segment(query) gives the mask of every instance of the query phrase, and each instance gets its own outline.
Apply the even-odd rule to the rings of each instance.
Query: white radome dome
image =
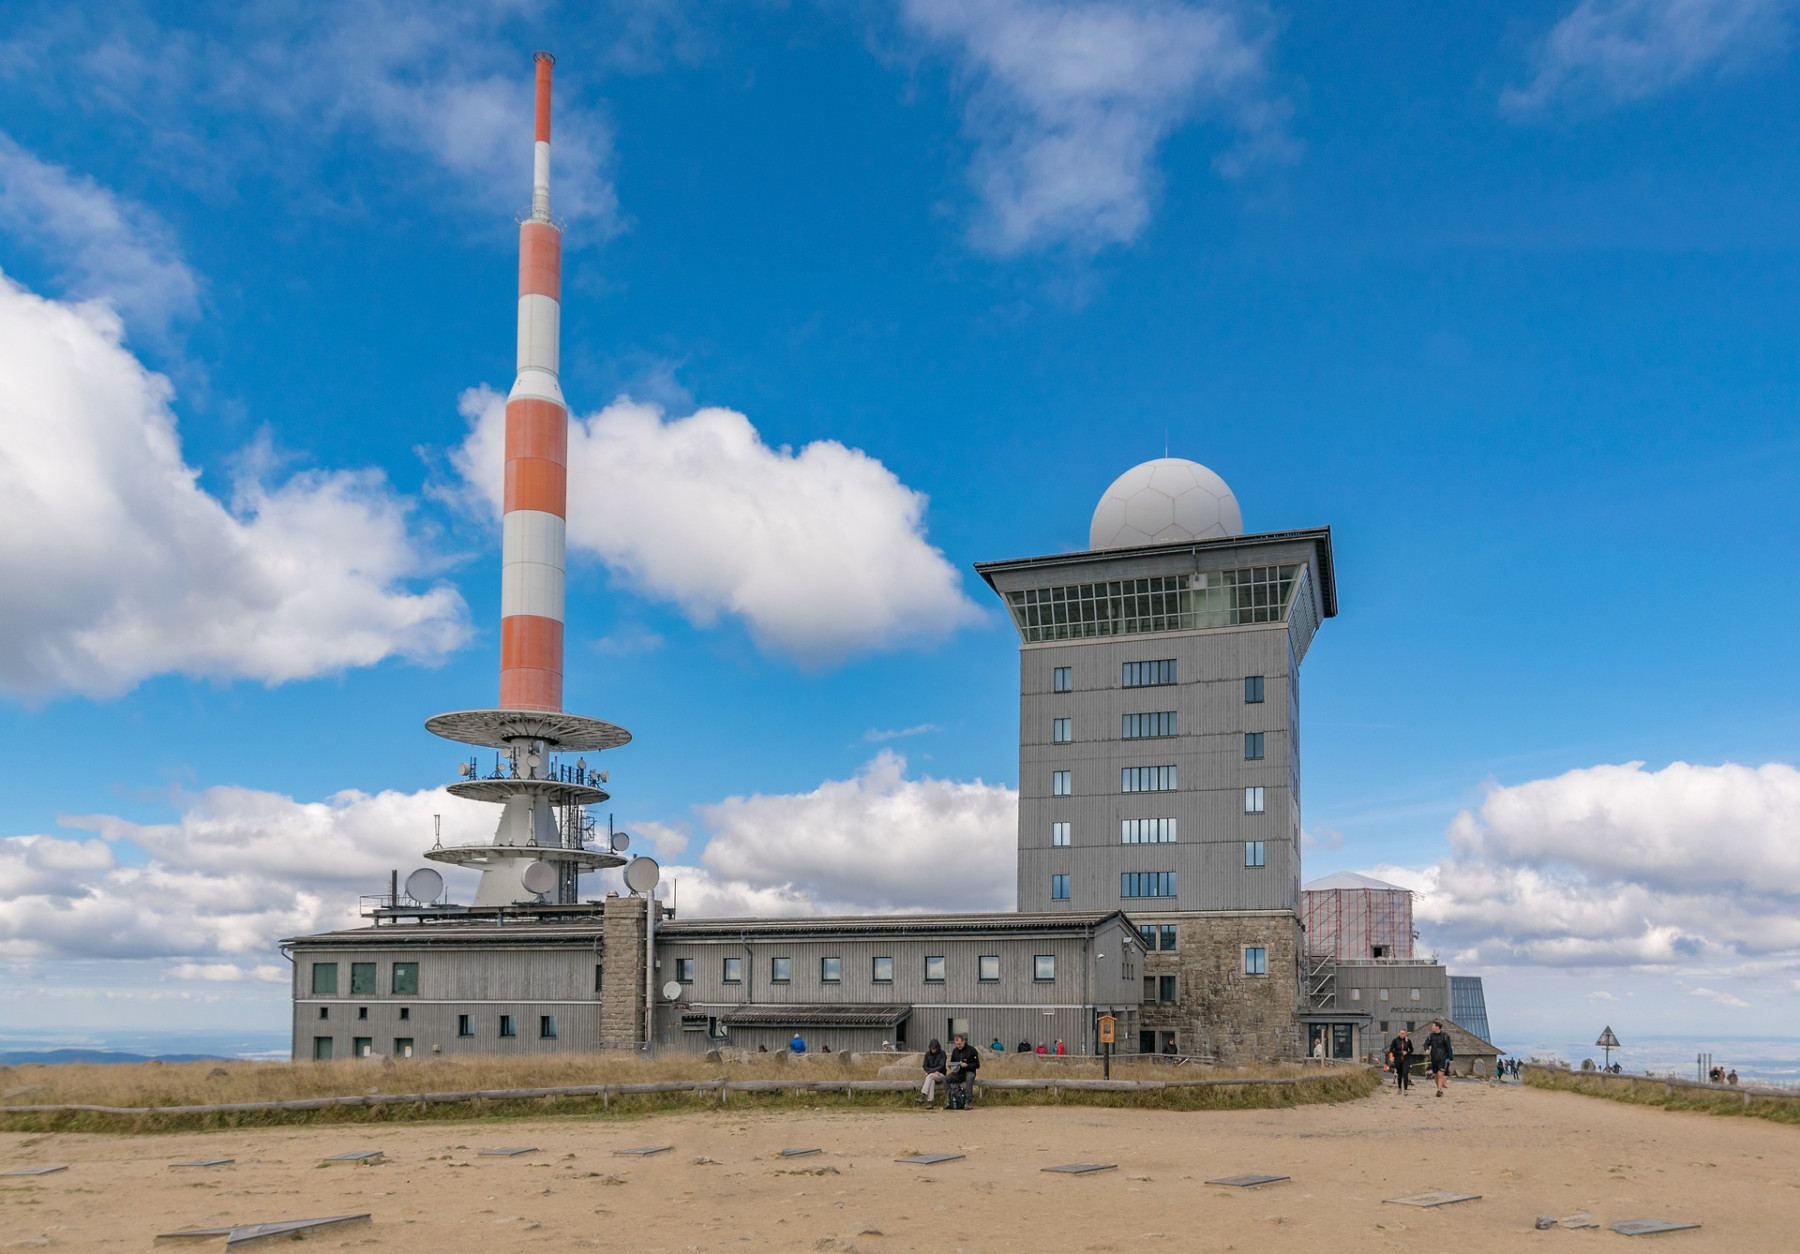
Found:
[[[1090,549],[1098,550],[1243,535],[1242,513],[1236,498],[1224,481],[1208,467],[1183,459],[1166,457],[1141,463],[1119,476],[1105,491],[1094,513],[1090,529]]]

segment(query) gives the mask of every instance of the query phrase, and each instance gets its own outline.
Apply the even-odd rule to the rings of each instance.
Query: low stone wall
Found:
[[[1750,1114],[1782,1121],[1800,1123],[1800,1092],[1788,1089],[1747,1085],[1729,1086],[1662,1077],[1578,1071],[1528,1062],[1521,1070],[1523,1082],[1534,1087],[1575,1092],[1635,1103],[1726,1114]]]

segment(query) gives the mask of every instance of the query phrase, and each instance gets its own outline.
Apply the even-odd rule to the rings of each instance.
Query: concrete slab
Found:
[[[68,1170],[68,1165],[52,1165],[14,1169],[0,1173],[0,1177],[20,1177],[43,1176]]]
[[[226,1251],[245,1250],[267,1242],[303,1240],[310,1233],[371,1222],[371,1213],[306,1219],[275,1221],[205,1229],[197,1229],[156,1235],[154,1245],[167,1245],[212,1243],[223,1239]]]
[[[537,1147],[500,1147],[488,1148],[480,1150],[478,1156],[515,1157],[527,1154],[538,1152]]]
[[[1419,1194],[1383,1200],[1387,1203],[1426,1208],[1448,1205],[1479,1199],[1482,1195],[1457,1193],[1443,1190],[1435,1190]]]
[[[328,1157],[321,1161],[328,1163],[348,1163],[353,1164],[372,1163],[382,1159],[385,1155],[379,1150],[363,1150],[361,1151],[352,1151]]]
[[[1696,1222],[1673,1221],[1651,1218],[1642,1218],[1616,1222],[1610,1225],[1611,1230],[1622,1235],[1631,1236],[1650,1235],[1676,1231],[1696,1229],[1702,1226]]]
[[[965,1155],[957,1153],[930,1153],[896,1159],[898,1162],[921,1165],[931,1165],[963,1159]]]
[[[812,1147],[803,1147],[801,1148],[785,1148],[779,1151],[780,1157],[785,1158],[795,1158],[821,1154],[823,1149]]]
[[[1117,1164],[1106,1164],[1083,1162],[1059,1165],[1042,1168],[1042,1172],[1078,1175],[1089,1174],[1103,1171],[1116,1169]]]
[[[1289,1181],[1290,1177],[1283,1175],[1246,1174],[1207,1180],[1206,1184],[1244,1188],[1250,1188],[1277,1182]]]
[[[637,1156],[641,1157],[653,1155],[669,1151],[674,1147],[666,1144],[662,1145],[643,1146],[626,1148],[613,1151],[616,1156]]]
[[[170,1168],[201,1168],[218,1167],[232,1164],[236,1161],[232,1158],[213,1158],[211,1159],[198,1159],[171,1163]]]

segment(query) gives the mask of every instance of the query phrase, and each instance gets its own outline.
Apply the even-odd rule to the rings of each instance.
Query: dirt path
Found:
[[[1532,1230],[1534,1216],[1588,1210],[1601,1224],[1644,1216],[1702,1221],[1702,1230],[1639,1239],[1678,1252],[1792,1250],[1800,1227],[1800,1129],[1761,1121],[1670,1112],[1575,1096],[1463,1082],[1444,1100],[1382,1092],[1364,1102],[1276,1111],[1174,1113],[1070,1107],[736,1115],[718,1112],[601,1122],[555,1120],[233,1132],[140,1137],[0,1134],[0,1169],[68,1163],[59,1175],[0,1179],[0,1249],[150,1250],[154,1234],[190,1227],[370,1211],[375,1223],[316,1237],[314,1247],[446,1254],[591,1248],[654,1251],[822,1250],[967,1252],[1096,1250],[1498,1251],[1612,1248],[1625,1238],[1603,1231]],[[1432,1211],[1385,1205],[1381,1199],[1432,1188],[1483,1194],[1482,1200]],[[1252,1191],[1205,1185],[1205,1179],[1250,1172],[1293,1177]],[[327,1154],[380,1148],[386,1160],[377,1166],[317,1166]],[[1118,1169],[1086,1177],[1043,1174],[1041,1167],[1077,1161],[1116,1163]],[[893,1161],[906,1153],[965,1153],[964,1160],[921,1168]],[[170,1162],[201,1157],[235,1157],[230,1168],[171,1170]],[[675,1148],[652,1158],[616,1157],[614,1150],[662,1142]],[[533,1145],[539,1152],[515,1158],[478,1157],[482,1147]],[[823,1154],[782,1160],[781,1148],[811,1146]]]

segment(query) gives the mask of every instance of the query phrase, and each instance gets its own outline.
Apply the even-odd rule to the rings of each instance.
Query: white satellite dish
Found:
[[[639,856],[628,863],[624,872],[625,883],[633,892],[647,893],[654,889],[660,880],[660,867],[653,858]]]
[[[551,864],[541,861],[532,861],[524,866],[520,874],[521,883],[527,891],[536,894],[546,893],[556,888],[557,878],[556,870]]]
[[[630,838],[626,832],[616,831],[610,835],[611,845],[614,852],[623,852],[629,848]]]
[[[681,994],[682,988],[680,982],[670,981],[664,985],[662,991],[665,998],[672,1002],[678,1000]]]
[[[405,882],[405,892],[408,898],[417,903],[427,903],[435,901],[443,891],[444,882],[441,874],[432,868],[419,868],[409,874]]]

